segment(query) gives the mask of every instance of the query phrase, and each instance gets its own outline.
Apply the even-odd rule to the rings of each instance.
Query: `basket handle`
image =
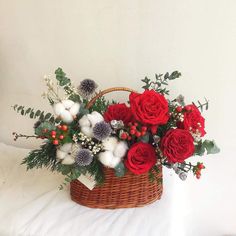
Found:
[[[109,88],[104,90],[100,92],[94,97],[89,101],[86,107],[88,109],[92,107],[90,106],[93,106],[97,99],[103,96],[104,95],[114,91],[122,91],[133,92],[137,92],[134,90],[129,88],[123,87],[111,87],[113,88]]]

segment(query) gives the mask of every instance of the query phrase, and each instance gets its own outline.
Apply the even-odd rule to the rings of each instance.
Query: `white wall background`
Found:
[[[51,111],[46,101],[40,97],[44,89],[42,78],[44,74],[53,74],[54,70],[59,66],[63,67],[68,76],[74,80],[75,84],[85,77],[95,79],[102,89],[113,86],[128,86],[138,90],[141,85],[140,81],[145,75],[152,76],[156,73],[160,73],[177,69],[181,71],[183,75],[179,81],[174,81],[171,87],[173,96],[183,93],[189,102],[206,97],[210,100],[210,111],[204,114],[207,120],[207,130],[210,136],[215,138],[222,150],[221,154],[207,159],[208,169],[201,183],[194,184],[189,180],[186,186],[194,185],[189,192],[189,198],[198,196],[197,200],[200,208],[195,210],[195,219],[188,218],[189,222],[196,220],[201,223],[202,227],[212,233],[236,234],[236,210],[235,206],[236,192],[235,186],[236,170],[235,152],[233,149],[236,143],[235,113],[236,65],[236,0],[228,0],[103,0],[99,1],[85,0],[43,0],[39,1],[21,0],[0,0],[0,106],[1,110],[0,121],[0,141],[5,143],[30,147],[35,146],[31,141],[13,143],[11,135],[12,131],[32,134],[32,121],[14,113],[9,106],[16,103]]]

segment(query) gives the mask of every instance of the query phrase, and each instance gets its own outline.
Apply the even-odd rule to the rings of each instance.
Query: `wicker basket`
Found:
[[[71,199],[76,202],[82,205],[92,208],[112,209],[123,208],[128,208],[139,207],[144,206],[153,202],[161,198],[162,193],[163,189],[162,180],[162,167],[163,166],[159,165],[159,173],[153,172],[154,175],[158,181],[150,182],[147,172],[138,176],[134,174],[129,171],[126,172],[125,176],[121,177],[116,177],[113,169],[104,167],[105,181],[102,186],[97,186],[92,190],[90,190],[79,181],[75,180],[70,183],[70,187]],[[131,92],[134,91],[128,88],[120,87],[115,87],[103,91],[98,94],[88,103],[87,108],[91,107],[97,99],[107,93],[114,91],[127,91]]]

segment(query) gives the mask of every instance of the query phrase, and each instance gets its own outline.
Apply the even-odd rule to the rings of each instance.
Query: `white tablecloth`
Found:
[[[235,189],[235,185],[229,190],[226,185],[221,185],[217,182],[220,178],[215,180],[215,183],[209,182],[214,175],[213,171],[200,181],[194,180],[190,175],[187,181],[182,182],[168,170],[164,170],[164,193],[162,199],[151,205],[142,208],[130,209],[110,210],[90,209],[79,205],[70,200],[68,187],[60,191],[58,188],[64,177],[46,170],[35,170],[25,171],[25,166],[20,165],[20,163],[29,150],[18,148],[0,143],[0,236],[34,236],[58,236],[63,235],[76,236],[80,235],[85,236],[98,236],[102,235],[117,236],[153,236],[185,236],[197,236],[236,235],[236,210],[235,203],[230,201],[230,199],[236,199]],[[231,173],[229,168],[229,177],[232,178]]]

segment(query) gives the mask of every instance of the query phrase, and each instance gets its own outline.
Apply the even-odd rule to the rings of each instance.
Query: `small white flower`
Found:
[[[58,148],[56,154],[57,159],[61,160],[61,163],[65,165],[71,165],[75,163],[75,159],[78,152],[81,148],[82,147],[77,144],[73,143],[66,143]]]
[[[122,160],[124,156],[125,156],[128,149],[127,143],[124,141],[118,141],[118,139],[114,137],[109,137],[102,142],[103,146],[103,148],[105,151],[100,153],[99,156],[99,161],[104,165],[108,167],[115,168]]]
[[[74,118],[78,113],[80,108],[80,104],[78,103],[76,103],[71,100],[62,100],[61,102],[53,105],[53,108],[56,115],[61,117],[60,118],[64,121],[62,122],[68,123],[68,124],[72,122]]]
[[[93,135],[93,129],[95,125],[99,122],[104,121],[104,120],[103,116],[99,113],[95,111],[94,111],[90,114],[85,115],[79,120],[79,124],[81,128],[81,132],[87,136],[88,137],[92,137]]]

